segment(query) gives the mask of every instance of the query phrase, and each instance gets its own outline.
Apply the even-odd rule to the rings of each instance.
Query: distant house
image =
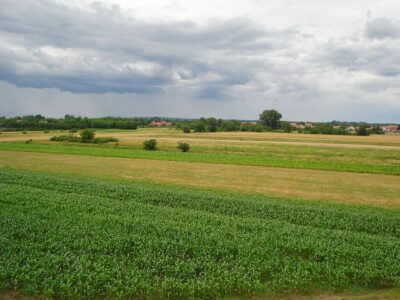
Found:
[[[310,128],[314,127],[313,123],[310,122],[302,124],[299,124],[295,122],[291,122],[290,125],[293,129],[303,129]]]
[[[348,126],[346,129],[346,131],[350,131],[351,132],[356,131],[356,128],[353,126]]]
[[[164,120],[157,121],[155,120],[153,121],[149,124],[150,126],[159,127],[168,127],[172,126],[172,123]]]
[[[385,126],[381,126],[382,131],[384,131],[386,133],[395,133],[400,132],[400,125],[383,125]]]
[[[241,122],[241,125],[245,125],[248,124],[252,125],[256,125],[258,123],[255,121],[251,121],[249,122]]]

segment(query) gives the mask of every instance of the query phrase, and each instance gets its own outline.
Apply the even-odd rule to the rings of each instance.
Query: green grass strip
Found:
[[[232,164],[258,166],[288,168],[338,171],[362,173],[369,173],[393,175],[400,175],[400,165],[394,165],[379,163],[373,164],[369,164],[358,162],[347,162],[320,160],[315,158],[305,159],[301,159],[291,156],[286,157],[279,154],[269,153],[252,155],[246,154],[216,153],[201,153],[195,152],[183,153],[176,151],[148,151],[119,147],[57,144],[43,144],[35,143],[31,144],[4,142],[0,144],[0,150],[49,153],[53,153],[81,155],[146,159],[176,161],[210,163]]]

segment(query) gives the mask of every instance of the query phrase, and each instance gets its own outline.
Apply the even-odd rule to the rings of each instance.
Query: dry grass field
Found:
[[[368,168],[381,167],[400,169],[400,134],[376,135],[364,137],[352,136],[340,136],[276,133],[233,132],[184,134],[179,130],[146,128],[134,131],[112,130],[97,131],[96,136],[111,136],[119,139],[119,147],[105,145],[100,148],[108,151],[107,156],[90,156],[84,151],[78,155],[68,155],[68,146],[63,143],[48,142],[49,137],[66,133],[55,131],[47,133],[39,132],[29,132],[25,135],[18,132],[3,133],[0,137],[1,142],[19,142],[29,139],[40,145],[60,145],[59,153],[35,153],[35,149],[25,149],[33,152],[2,150],[0,144],[0,166],[47,172],[99,177],[116,180],[139,180],[157,183],[192,186],[270,195],[289,196],[304,199],[311,199],[374,205],[385,207],[400,207],[400,176],[389,174],[398,174],[392,171],[381,174],[365,174]],[[156,138],[158,142],[158,154],[174,155],[171,162],[169,157],[150,156],[143,159],[119,157],[119,151],[141,153],[142,142],[150,138]],[[180,154],[175,146],[181,141],[189,142],[192,152]],[[270,157],[280,161],[279,168],[258,161]],[[353,172],[340,172],[336,166],[347,164],[354,167]],[[220,164],[220,157],[228,157],[233,156],[231,163],[224,161]],[[293,169],[289,163],[295,159],[300,165]],[[90,145],[78,145],[84,150]],[[191,159],[195,155],[201,155],[201,160],[197,158]],[[316,169],[311,165],[309,170],[310,163],[318,164]],[[217,161],[213,155],[219,155]],[[365,167],[358,171],[359,166]]]
[[[107,157],[43,153],[0,151],[0,166],[25,170],[34,170],[57,174],[65,174],[95,177],[112,180],[133,181],[141,180],[150,182],[227,190],[277,196],[289,196],[302,199],[325,200],[346,203],[366,204],[384,207],[400,208],[400,176],[369,174],[357,174],[345,172],[322,171],[316,170],[301,170],[285,168],[275,168],[252,166],[183,162]]]

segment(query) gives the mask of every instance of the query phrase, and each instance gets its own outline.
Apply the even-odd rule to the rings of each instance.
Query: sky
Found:
[[[285,120],[322,121],[360,121],[390,123],[400,123],[400,2],[396,0],[245,0],[137,0],[103,1],[71,0],[0,0],[0,112],[0,116],[38,114],[55,117],[71,114],[79,116],[121,116],[125,117],[152,116],[177,117],[210,117],[244,119],[256,119],[263,109],[276,109],[282,113]]]

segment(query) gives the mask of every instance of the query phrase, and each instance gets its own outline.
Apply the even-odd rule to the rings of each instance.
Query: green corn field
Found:
[[[397,210],[275,198],[155,185],[144,183],[128,184],[50,175],[3,169],[0,174],[0,289],[21,290],[26,294],[65,298],[123,297],[158,298],[214,298],[239,295],[261,295],[265,293],[306,293],[321,289],[335,291],[353,287],[368,288],[400,287],[400,216]]]

